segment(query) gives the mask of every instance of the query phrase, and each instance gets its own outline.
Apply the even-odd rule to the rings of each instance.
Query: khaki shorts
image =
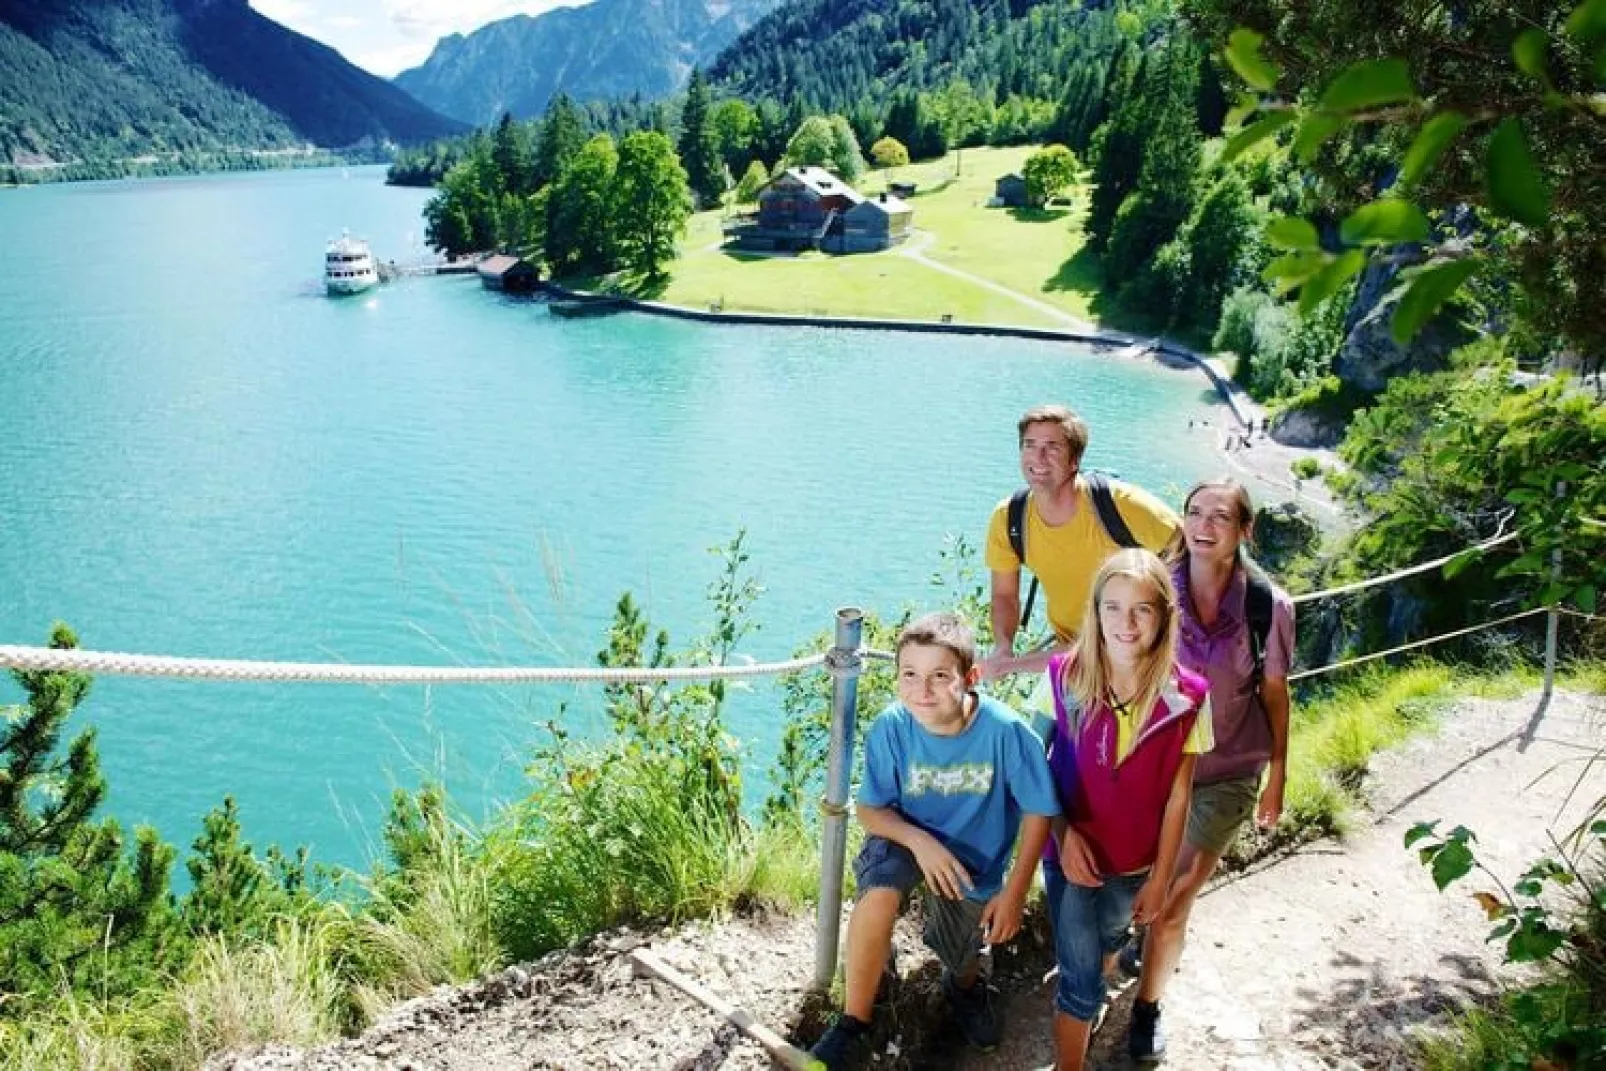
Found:
[[[1186,841],[1198,850],[1220,856],[1225,855],[1241,829],[1251,818],[1257,805],[1260,778],[1256,776],[1194,785],[1186,831]]]

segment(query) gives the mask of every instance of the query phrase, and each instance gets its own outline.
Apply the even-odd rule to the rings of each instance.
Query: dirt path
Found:
[[[1563,694],[1535,724],[1536,696],[1514,701],[1465,700],[1445,716],[1443,732],[1380,758],[1369,781],[1372,806],[1346,842],[1320,842],[1261,864],[1209,889],[1196,909],[1190,947],[1168,995],[1166,1021],[1172,1041],[1170,1067],[1194,1069],[1401,1068],[1413,1066],[1413,1035],[1454,1009],[1492,994],[1497,983],[1498,954],[1482,940],[1487,927],[1469,896],[1475,883],[1441,896],[1400,840],[1417,820],[1441,818],[1476,830],[1481,857],[1507,882],[1547,847],[1546,828],[1569,828],[1587,802],[1606,792],[1606,770],[1597,766],[1559,819],[1558,809],[1606,728],[1606,700]],[[654,934],[615,933],[463,989],[445,990],[400,1007],[362,1037],[309,1052],[284,1049],[222,1057],[208,1065],[217,1071],[280,1071],[598,1068],[755,1069],[771,1066],[760,1049],[667,985],[635,976],[626,954],[644,942],[677,967],[784,1033],[810,1041],[824,1024],[820,999],[806,992],[814,929],[811,918],[774,917],[698,925]],[[879,1014],[873,1068],[1035,1069],[1049,1065],[1050,949],[1039,918],[1032,932],[998,954],[993,975],[1004,995],[1009,1023],[1006,1047],[986,1056],[968,1052],[944,1023],[935,967],[909,924],[900,928],[898,956],[904,979],[892,1004]],[[1095,1067],[1122,1068],[1129,989],[1095,1043]]]
[[[1469,894],[1482,885],[1471,879],[1441,895],[1401,838],[1419,820],[1444,819],[1444,828],[1465,824],[1477,834],[1480,858],[1508,883],[1549,847],[1545,830],[1573,828],[1587,803],[1606,793],[1606,772],[1597,765],[1568,808],[1561,806],[1590,753],[1606,736],[1606,704],[1598,697],[1558,696],[1526,743],[1537,695],[1518,701],[1467,700],[1446,716],[1441,733],[1379,758],[1369,781],[1371,807],[1345,843],[1318,842],[1217,884],[1198,903],[1183,965],[1169,988],[1165,1019],[1171,1041],[1169,1066],[1192,1069],[1399,1068],[1414,1067],[1412,1035],[1450,1010],[1494,993],[1499,966],[1498,949],[1483,941],[1489,927]],[[1011,994],[1011,1046],[989,1057],[964,1057],[955,1068],[1031,1068],[1050,1064],[1048,985]],[[1132,991],[1122,993],[1096,1044],[1100,1067],[1127,1067],[1123,1044]]]

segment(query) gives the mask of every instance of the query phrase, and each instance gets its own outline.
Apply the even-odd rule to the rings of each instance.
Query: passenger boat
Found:
[[[325,275],[326,290],[331,295],[355,294],[368,290],[379,283],[380,278],[374,258],[366,241],[352,237],[347,233],[329,243],[326,250]]]

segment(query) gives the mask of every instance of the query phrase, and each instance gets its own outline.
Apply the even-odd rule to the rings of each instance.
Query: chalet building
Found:
[[[995,185],[995,201],[1003,207],[1028,207],[1026,180],[1021,175],[1014,173],[1009,173],[997,179]]]
[[[510,255],[495,255],[480,261],[476,270],[483,285],[488,289],[510,292],[527,293],[534,290],[539,280],[538,270],[526,260]]]
[[[875,198],[868,198],[847,210],[842,217],[842,228],[826,236],[821,243],[821,249],[832,253],[855,253],[882,250],[905,240],[912,231],[913,208],[898,197],[884,193]]]
[[[803,166],[786,169],[759,193],[757,214],[731,218],[723,227],[727,239],[735,248],[774,251],[821,249],[833,252],[859,252],[883,249],[907,236],[912,226],[912,209],[896,197],[871,202],[824,167]]]

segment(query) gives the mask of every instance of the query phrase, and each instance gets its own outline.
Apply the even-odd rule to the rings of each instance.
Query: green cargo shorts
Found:
[[[1190,810],[1185,834],[1187,842],[1199,851],[1224,856],[1241,829],[1252,817],[1257,805],[1260,780],[1258,776],[1193,785]]]

